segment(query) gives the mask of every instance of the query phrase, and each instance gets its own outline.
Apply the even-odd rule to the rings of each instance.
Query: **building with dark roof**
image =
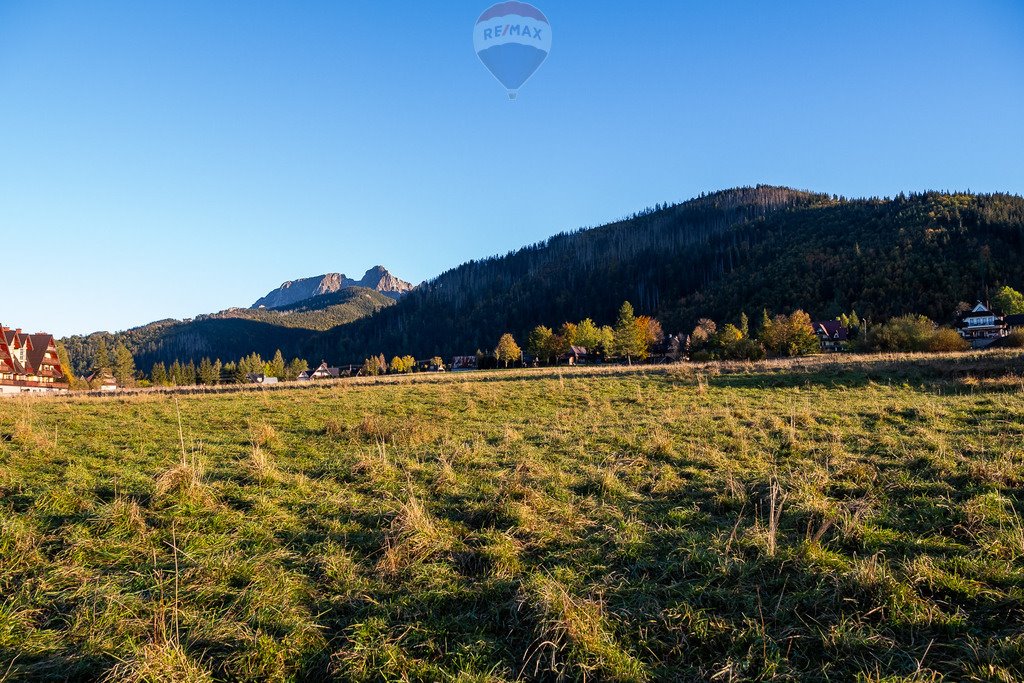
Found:
[[[850,338],[849,329],[836,320],[811,323],[815,333],[818,336],[822,351],[827,352],[837,352],[845,349],[848,344]]]
[[[974,308],[961,314],[956,325],[957,332],[976,349],[985,348],[1009,334],[1006,322],[1003,317],[983,303],[979,301]]]
[[[52,335],[43,333],[25,334],[20,328],[14,329],[0,325],[0,394],[32,392],[50,392],[67,390],[68,386],[67,377],[58,357],[56,345]]]

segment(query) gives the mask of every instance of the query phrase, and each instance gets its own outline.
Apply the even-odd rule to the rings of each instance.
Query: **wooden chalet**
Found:
[[[115,392],[120,388],[112,372],[108,369],[96,369],[86,378],[86,382],[93,391],[108,392]]]
[[[590,361],[591,357],[587,349],[583,347],[574,345],[570,345],[568,351],[557,358],[558,362],[572,366]]]
[[[837,320],[811,323],[815,333],[819,339],[821,350],[825,353],[843,351],[847,346],[850,338],[848,328],[844,326]]]
[[[0,394],[32,392],[36,393],[64,391],[68,389],[67,378],[59,360],[56,345],[53,336],[44,333],[26,334],[20,329],[13,329],[0,325]]]
[[[340,368],[334,367],[329,367],[326,362],[322,362],[316,369],[304,371],[297,378],[298,381],[309,381],[327,379],[336,379],[342,376]]]
[[[1010,334],[1005,320],[1002,316],[988,308],[985,304],[979,301],[973,309],[960,315],[956,327],[958,333],[976,349],[988,347],[998,340]]]

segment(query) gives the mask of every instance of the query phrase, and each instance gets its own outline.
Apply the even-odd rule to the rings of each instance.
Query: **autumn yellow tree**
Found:
[[[504,364],[506,368],[513,362],[520,360],[522,356],[522,351],[510,333],[505,333],[500,337],[495,353],[496,359]]]

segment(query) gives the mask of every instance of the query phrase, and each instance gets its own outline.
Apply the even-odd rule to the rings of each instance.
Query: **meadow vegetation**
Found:
[[[0,402],[0,680],[188,681],[391,680],[714,680],[1015,681],[1024,675],[1024,355],[1004,353],[693,364],[659,368],[557,369],[353,380],[318,387],[227,393],[13,399]]]

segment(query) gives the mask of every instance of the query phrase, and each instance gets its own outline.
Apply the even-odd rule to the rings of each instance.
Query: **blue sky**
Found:
[[[772,182],[855,197],[940,188],[1024,192],[1024,4],[1015,0],[955,2],[536,2],[553,24],[551,55],[513,104],[472,52],[472,24],[490,2],[104,2],[0,0],[0,234],[5,238],[0,322],[62,334],[119,329],[167,317],[184,317],[250,303],[284,280],[339,270],[355,277],[378,262],[416,283],[467,260],[514,249],[563,230],[600,224],[650,205],[738,185]]]

